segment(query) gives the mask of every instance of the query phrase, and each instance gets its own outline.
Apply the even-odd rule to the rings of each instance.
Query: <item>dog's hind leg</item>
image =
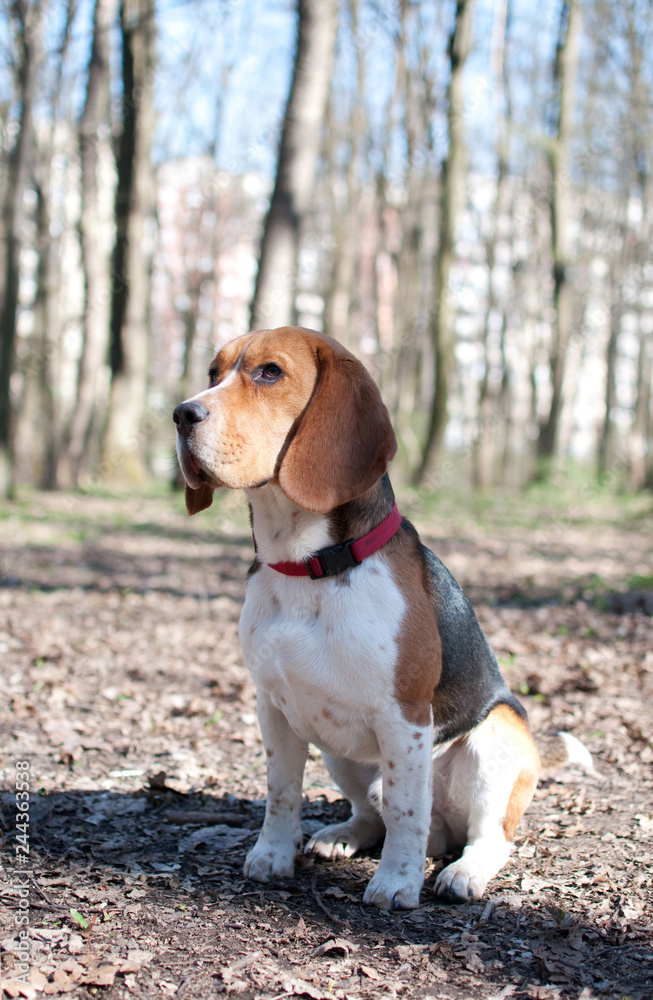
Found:
[[[367,765],[323,754],[324,761],[332,777],[352,805],[352,815],[347,821],[322,828],[309,840],[305,850],[329,858],[350,857],[358,851],[375,845],[382,837],[385,829],[376,802],[376,785],[380,778],[379,768],[373,765]]]
[[[460,902],[481,897],[489,880],[500,870],[508,859],[516,827],[532,798],[540,770],[539,757],[527,724],[509,705],[501,704],[491,711],[486,719],[453,748],[448,787],[449,806],[457,815],[466,817],[466,845],[459,860],[445,867],[436,879],[435,892],[449,901]]]

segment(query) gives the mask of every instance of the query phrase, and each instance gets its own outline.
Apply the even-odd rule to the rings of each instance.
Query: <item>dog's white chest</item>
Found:
[[[379,715],[386,715],[394,694],[394,669],[397,657],[397,638],[406,605],[385,562],[373,556],[351,573],[347,582],[342,578],[314,581],[286,578],[265,565],[250,579],[240,623],[240,637],[245,659],[257,687],[266,691],[275,706],[285,715],[294,731],[332,755],[370,761],[378,759],[378,747],[373,726]]]

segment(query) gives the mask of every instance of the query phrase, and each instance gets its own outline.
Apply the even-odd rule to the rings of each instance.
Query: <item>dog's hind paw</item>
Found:
[[[358,851],[374,846],[383,836],[384,826],[379,816],[370,819],[352,818],[345,822],[327,826],[317,831],[310,839],[305,849],[305,853],[314,853],[326,858],[348,858],[352,856]]]

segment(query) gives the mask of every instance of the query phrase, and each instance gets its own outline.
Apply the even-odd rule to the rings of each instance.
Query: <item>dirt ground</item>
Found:
[[[2,983],[7,996],[202,997],[233,993],[245,998],[360,998],[396,996],[445,1000],[653,998],[653,617],[653,502],[597,498],[449,497],[423,506],[412,497],[401,499],[430,544],[466,588],[513,690],[524,699],[535,731],[569,730],[585,742],[596,759],[597,775],[571,770],[541,785],[518,832],[513,857],[476,906],[437,903],[431,889],[442,862],[430,863],[419,910],[389,914],[362,906],[363,889],[379,858],[378,849],[344,862],[305,859],[292,882],[266,887],[243,880],[241,865],[263,819],[266,768],[256,720],[254,692],[242,659],[236,632],[252,545],[241,500],[230,496],[196,519],[186,519],[180,497],[116,498],[34,494],[0,509],[0,765],[3,874],[1,908]],[[306,770],[303,818],[306,834],[348,812],[315,751]],[[28,770],[31,782],[30,827],[16,828],[16,779]],[[20,982],[20,913],[29,912],[30,984]]]

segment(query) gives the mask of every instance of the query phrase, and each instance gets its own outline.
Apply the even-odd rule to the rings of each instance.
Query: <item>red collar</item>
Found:
[[[357,540],[351,539],[341,544],[323,548],[303,562],[281,562],[268,565],[277,572],[289,576],[309,576],[312,580],[336,575],[357,565],[380,549],[395,535],[402,521],[402,517],[395,502],[391,511],[381,523]]]

